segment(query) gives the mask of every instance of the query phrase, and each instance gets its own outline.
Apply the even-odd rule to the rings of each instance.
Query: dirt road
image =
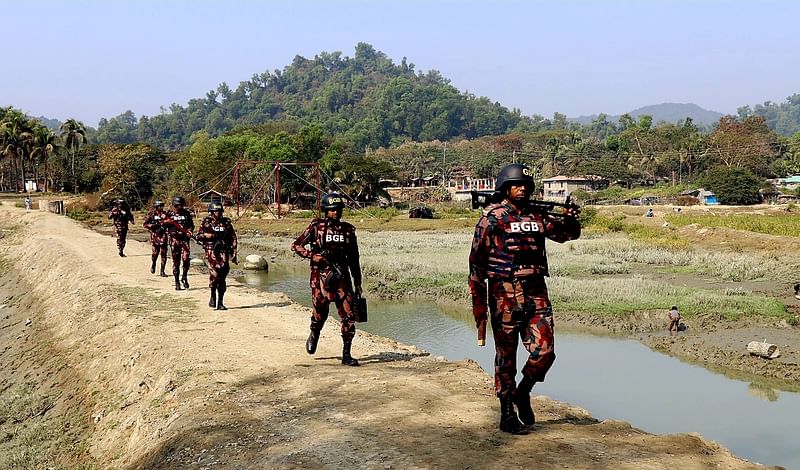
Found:
[[[74,445],[50,446],[47,463],[92,463],[102,468],[475,468],[722,468],[733,469],[758,467],[695,435],[654,436],[619,421],[596,421],[583,410],[542,397],[535,397],[538,423],[529,436],[512,436],[496,431],[497,407],[490,379],[475,363],[438,361],[415,348],[358,332],[353,354],[362,360],[362,368],[341,367],[338,324],[327,324],[315,357],[303,352],[309,310],[292,303],[282,294],[265,294],[236,285],[229,288],[226,313],[208,309],[205,275],[190,273],[191,290],[176,292],[168,280],[149,274],[149,246],[129,241],[127,258],[118,257],[112,239],[82,228],[68,219],[45,213],[23,215],[23,211],[4,204],[0,209],[2,276],[0,322],[0,391],[23,383],[32,384],[33,395],[50,397],[40,411],[23,414],[17,427],[43,420],[59,427],[42,439],[69,439]],[[8,446],[23,438],[12,433],[2,445]],[[8,456],[0,465],[15,463]]]

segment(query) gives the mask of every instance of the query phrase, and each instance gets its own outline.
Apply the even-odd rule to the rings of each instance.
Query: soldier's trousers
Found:
[[[352,341],[355,335],[355,318],[353,314],[353,305],[354,297],[349,280],[349,275],[340,278],[334,282],[330,282],[329,277],[334,274],[331,270],[311,269],[310,281],[313,309],[310,328],[313,331],[320,332],[328,318],[330,303],[334,302],[341,321],[341,336],[345,342]]]
[[[128,226],[115,226],[115,231],[117,239],[116,242],[119,251],[121,251],[125,248],[128,229]]]
[[[160,255],[161,257],[161,271],[164,272],[167,260],[167,256],[168,240],[166,234],[160,235],[152,232],[150,233],[151,251],[151,258],[154,265]]]
[[[544,278],[540,276],[521,279],[489,279],[489,300],[488,301],[496,350],[495,363],[495,389],[498,397],[508,398],[512,396],[516,388],[516,353],[520,337],[529,354],[521,374],[535,382],[544,381],[546,374],[555,360],[554,345],[554,326],[551,307]]]
[[[212,249],[205,250],[209,269],[209,286],[212,290],[215,289],[220,293],[224,294],[227,287],[226,278],[230,270],[230,254],[225,251],[216,252]]]
[[[181,272],[181,262],[183,262],[183,270],[182,272],[184,276],[188,273],[190,256],[190,242],[173,238],[170,239],[172,261],[173,263],[173,276],[178,276]]]

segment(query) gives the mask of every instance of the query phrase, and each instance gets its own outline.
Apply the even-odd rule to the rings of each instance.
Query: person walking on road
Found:
[[[173,274],[175,285],[175,290],[189,289],[188,276],[190,257],[190,241],[192,238],[195,227],[192,214],[189,210],[185,208],[185,198],[178,196],[172,200],[173,209],[167,212],[167,217],[165,221],[168,231],[171,254],[173,265]],[[181,262],[183,268],[181,272]]]
[[[143,225],[150,233],[151,253],[151,265],[150,272],[154,274],[159,256],[161,257],[160,274],[161,277],[167,277],[165,270],[167,259],[168,233],[164,223],[167,215],[164,211],[164,202],[160,200],[156,200],[153,207],[153,211],[149,213]]]
[[[118,253],[120,257],[125,257],[124,251],[129,224],[134,222],[134,217],[128,203],[122,199],[117,199],[108,216],[113,222],[115,229],[117,241]]]
[[[209,270],[209,282],[210,294],[209,307],[219,310],[228,310],[223,301],[227,287],[226,278],[230,270],[230,260],[238,265],[238,242],[236,233],[233,227],[231,219],[223,216],[223,207],[221,203],[213,202],[208,205],[209,216],[205,217],[201,224],[197,237],[198,241],[202,244],[207,258]]]
[[[306,343],[306,349],[309,354],[315,354],[321,331],[328,317],[330,303],[335,302],[341,323],[341,334],[343,342],[342,364],[350,366],[358,366],[359,362],[351,355],[352,342],[355,335],[355,317],[353,311],[354,295],[360,297],[362,293],[362,280],[357,240],[354,226],[341,220],[343,210],[345,206],[344,199],[339,193],[324,194],[322,201],[322,208],[326,218],[313,220],[291,246],[292,251],[302,257],[310,260],[311,271],[310,281],[313,309],[310,325],[310,333]]]
[[[531,209],[528,203],[535,186],[529,167],[521,164],[511,164],[502,168],[497,177],[495,190],[502,195],[502,202],[487,206],[476,225],[469,260],[469,286],[471,293],[473,314],[480,330],[485,325],[489,311],[496,351],[495,360],[495,390],[500,402],[501,413],[499,427],[502,431],[514,434],[524,434],[536,421],[530,402],[530,392],[535,383],[542,381],[555,360],[553,315],[545,281],[548,272],[545,245],[546,238],[562,243],[580,237],[579,206],[567,206],[564,213],[559,215]],[[520,337],[529,354],[523,369],[521,383],[516,383],[516,355]]]

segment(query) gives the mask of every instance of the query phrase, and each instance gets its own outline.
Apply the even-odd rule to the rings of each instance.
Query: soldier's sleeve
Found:
[[[487,316],[487,268],[490,243],[490,224],[487,216],[482,216],[476,225],[469,258],[469,276],[468,280],[472,301],[472,309],[477,324],[485,320]]]
[[[108,217],[108,219],[113,219],[113,218],[115,214],[115,210],[113,209],[109,212]]]
[[[544,216],[543,220],[545,236],[550,239],[559,243],[563,243],[570,240],[574,240],[579,238],[581,233],[581,226],[579,220],[574,217],[560,217]]]
[[[355,229],[353,230],[352,239],[352,245],[348,254],[348,261],[350,270],[353,278],[353,282],[356,287],[361,286],[362,282],[362,275],[360,265],[360,257]]]
[[[306,228],[296,240],[292,243],[291,247],[291,251],[297,254],[303,258],[307,259],[311,258],[313,254],[310,250],[306,248],[306,245],[312,241],[315,232],[314,227],[314,222]]]
[[[235,230],[232,224],[233,223],[229,223],[229,226],[231,234],[231,249],[235,251],[238,249],[238,238]]]
[[[152,228],[152,215],[148,214],[145,219],[143,223],[143,226],[144,228],[150,230],[148,229]]]
[[[195,228],[195,227],[192,214],[190,211],[187,211],[187,222],[185,228],[191,232],[193,232]]]

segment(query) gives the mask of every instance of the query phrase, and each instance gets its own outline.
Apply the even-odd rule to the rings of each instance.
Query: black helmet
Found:
[[[126,202],[122,199],[117,199],[113,202],[116,204],[120,205],[125,203]]]
[[[343,196],[336,192],[328,193],[323,196],[321,202],[321,206],[323,210],[339,210],[344,208],[345,204]]]
[[[162,200],[158,199],[154,201],[153,206],[154,208],[159,206],[163,207],[165,204]]]
[[[173,206],[180,205],[184,206],[186,204],[185,201],[184,197],[178,196],[173,198],[172,203]]]
[[[521,184],[530,186],[530,191],[533,192],[535,185],[533,178],[533,174],[529,167],[523,164],[517,164],[516,163],[507,165],[500,170],[497,177],[495,187],[495,192],[503,192],[509,184]]]
[[[222,211],[224,210],[223,205],[217,202],[212,202],[208,204],[208,212],[211,213],[217,211]]]

